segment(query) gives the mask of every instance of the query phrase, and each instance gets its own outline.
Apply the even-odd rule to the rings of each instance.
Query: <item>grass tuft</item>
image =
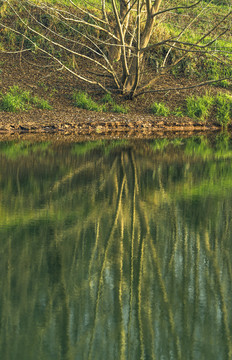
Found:
[[[189,117],[202,120],[203,122],[208,117],[210,110],[211,107],[213,103],[213,97],[207,94],[201,97],[191,96],[186,99],[186,113]]]
[[[112,94],[106,93],[101,100],[101,102],[105,104],[105,111],[109,110],[110,111],[116,113],[126,113],[128,112],[128,108],[121,105],[116,104],[114,100],[111,95]]]
[[[105,94],[101,100],[101,105],[94,101],[87,93],[82,91],[78,91],[73,94],[74,105],[80,108],[93,111],[98,111],[109,112],[107,111],[118,113],[126,113],[128,112],[128,108],[126,108],[121,105],[116,104],[110,94]]]
[[[16,86],[17,85],[10,87],[7,93],[5,94],[1,94],[0,106],[0,110],[5,111],[12,112],[25,111],[31,109],[32,105],[34,105],[39,108],[44,109],[51,109],[51,107],[46,100],[42,99],[39,99],[37,96],[33,97],[30,92],[31,91],[25,91]]]
[[[154,115],[167,116],[170,114],[170,110],[165,104],[161,103],[154,102],[151,107],[151,111]]]
[[[88,94],[82,91],[77,91],[79,92],[74,92],[73,95],[74,105],[80,108],[93,111],[101,111],[102,109],[102,107],[94,101],[91,98]]]
[[[112,106],[111,111],[115,113],[124,113],[124,114],[128,113],[128,108],[124,107],[121,105],[115,104],[115,102]]]
[[[101,102],[104,104],[113,104],[114,102],[113,98],[112,98],[111,94],[107,93],[102,97]]]
[[[191,118],[197,119],[203,121],[205,121],[211,117],[212,119],[215,118],[217,123],[224,127],[226,127],[232,120],[232,96],[224,93],[220,93],[214,96],[209,94],[205,94],[204,96],[190,96],[186,98],[185,102],[185,106],[179,107],[172,111],[163,103],[153,103],[151,107],[152,114],[166,116],[172,114],[180,117],[186,115]]]
[[[52,109],[52,108],[47,101],[48,100],[41,99],[36,96],[34,98],[33,96],[32,102],[37,108],[44,109]]]
[[[232,96],[231,96],[227,94],[218,94],[215,98],[214,103],[216,112],[216,116],[217,122],[223,126],[225,126],[231,121],[232,117]]]
[[[214,116],[215,115],[217,123],[223,126],[227,126],[232,120],[232,96],[224,93],[220,93],[215,96],[208,95],[208,94],[202,97],[195,97],[193,96],[186,99],[186,114],[190,117],[202,120],[206,120],[210,116]]]

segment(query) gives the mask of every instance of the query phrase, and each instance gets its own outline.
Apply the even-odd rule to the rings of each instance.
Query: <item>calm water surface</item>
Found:
[[[1,240],[0,257],[0,360],[100,359],[147,359],[167,360],[172,359],[232,359],[232,141],[228,135],[219,135],[212,139],[200,138],[167,140],[161,139],[146,142],[120,141],[100,141],[78,144],[58,145],[47,143],[12,142],[0,143],[0,236]]]

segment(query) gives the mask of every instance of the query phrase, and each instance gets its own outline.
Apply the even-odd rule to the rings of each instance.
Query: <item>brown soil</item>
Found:
[[[171,109],[180,106],[186,96],[190,94],[189,91],[168,92],[157,94],[150,94],[137,98],[132,101],[125,101],[122,97],[117,96],[116,102],[130,108],[129,114],[100,113],[79,109],[73,106],[71,98],[73,91],[79,89],[86,90],[91,94],[91,90],[71,76],[43,58],[35,59],[30,55],[24,56],[5,54],[0,54],[0,81],[2,93],[6,92],[11,85],[19,85],[21,89],[29,90],[35,95],[48,99],[49,103],[53,106],[52,110],[33,109],[28,111],[17,113],[0,112],[0,138],[30,137],[36,138],[51,135],[56,138],[76,139],[102,137],[153,137],[167,132],[173,134],[191,132],[191,133],[220,130],[219,126],[212,121],[205,123],[197,122],[185,117],[168,117],[154,116],[149,113],[149,107],[153,101],[167,101]],[[168,87],[172,86],[187,86],[192,84],[186,79],[175,79],[167,76],[160,85]],[[207,88],[195,88],[192,93],[204,93]],[[102,95],[92,88],[92,94],[97,100]]]

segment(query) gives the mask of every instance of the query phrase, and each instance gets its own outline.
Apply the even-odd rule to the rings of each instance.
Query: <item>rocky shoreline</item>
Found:
[[[20,114],[4,113],[0,113],[0,132],[1,138],[10,137],[14,135],[30,134],[38,135],[47,134],[59,135],[59,137],[68,136],[77,138],[82,137],[96,138],[97,137],[131,137],[144,138],[156,136],[165,133],[179,134],[184,133],[211,132],[220,131],[220,127],[211,123],[205,123],[192,121],[188,118],[166,117],[161,116],[157,117],[148,115],[143,116],[134,114],[124,114],[96,113],[78,109],[69,108],[64,111],[50,111],[34,110]]]

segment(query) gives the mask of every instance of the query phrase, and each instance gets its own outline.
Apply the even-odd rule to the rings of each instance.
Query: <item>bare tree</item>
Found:
[[[20,26],[15,27],[2,20],[0,26],[21,35],[26,43],[30,43],[32,48],[42,51],[79,79],[98,86],[107,92],[117,91],[129,98],[140,95],[148,91],[161,91],[153,86],[157,83],[158,79],[192,53],[199,55],[211,55],[223,62],[230,62],[229,58],[225,58],[223,50],[212,46],[218,39],[230,31],[230,24],[231,10],[225,15],[218,17],[216,22],[214,18],[211,24],[207,26],[207,30],[194,42],[187,42],[182,40],[184,33],[191,28],[211,5],[212,0],[206,3],[201,0],[196,2],[186,1],[180,7],[175,0],[175,6],[170,7],[170,1],[154,0],[107,0],[99,0],[99,7],[94,6],[86,1],[84,6],[73,0],[69,0],[70,5],[54,6],[48,3],[28,1],[2,0],[18,18]],[[165,35],[160,39],[157,35],[160,23],[173,12],[189,13],[188,20],[175,36]],[[165,53],[162,60],[152,72],[146,66],[146,61],[151,53],[156,53],[161,47],[165,47]],[[81,59],[85,61],[86,66],[83,72],[77,67],[68,65],[62,56],[58,55],[58,50],[63,54],[71,54],[75,65]],[[170,60],[173,51],[178,52],[175,60]],[[56,51],[49,51],[45,44],[52,45]],[[194,8],[198,8],[197,12],[192,13]]]

